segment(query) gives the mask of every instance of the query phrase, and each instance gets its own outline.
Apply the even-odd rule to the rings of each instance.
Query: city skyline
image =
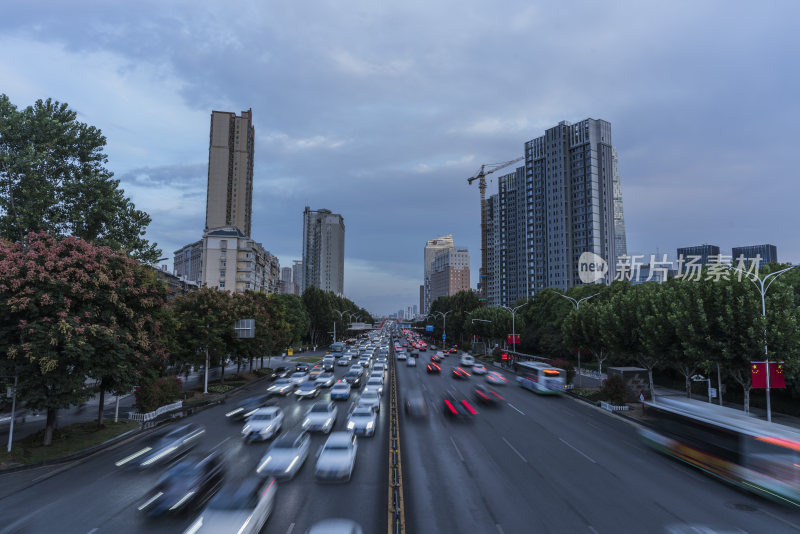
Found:
[[[120,5],[97,9],[93,2],[51,3],[46,10],[12,0],[0,25],[2,91],[20,108],[49,97],[69,104],[81,120],[102,130],[107,139],[108,166],[134,203],[153,217],[147,235],[166,255],[199,238],[204,225],[208,164],[208,117],[211,110],[252,110],[255,124],[252,234],[286,266],[301,258],[298,212],[306,205],[327,207],[348,217],[344,295],[376,313],[393,313],[419,298],[419,244],[434,235],[452,234],[471,251],[471,286],[476,288],[480,259],[480,214],[477,188],[465,183],[481,165],[523,157],[523,144],[558,122],[600,117],[612,124],[624,202],[628,254],[674,253],[681,246],[711,242],[723,249],[763,243],[775,244],[783,261],[800,262],[800,242],[794,235],[792,200],[800,195],[791,154],[799,74],[787,68],[800,41],[791,24],[800,11],[795,3],[777,1],[765,6],[736,2],[648,6],[621,2],[579,2],[574,6],[537,6],[521,1],[492,6],[473,3],[391,6],[360,4],[349,9],[319,3],[310,17],[291,6],[243,4],[246,18],[211,3]],[[489,195],[497,190],[497,179],[489,180]]]

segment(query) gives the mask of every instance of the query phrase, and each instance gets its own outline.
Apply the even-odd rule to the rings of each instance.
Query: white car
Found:
[[[373,436],[375,432],[375,430],[377,415],[374,410],[366,406],[357,406],[349,416],[346,427],[349,430],[353,431],[356,435]]]
[[[349,371],[354,372],[358,372],[359,375],[363,375],[364,369],[360,364],[353,364],[349,369]]]
[[[248,441],[262,440],[266,440],[271,438],[277,434],[281,428],[284,420],[284,412],[280,407],[274,406],[268,406],[254,411],[247,419],[241,433],[243,438]]]
[[[336,365],[341,366],[346,366],[351,365],[351,360],[350,356],[344,355],[346,356],[342,356],[337,362]]]
[[[366,391],[361,394],[358,403],[359,406],[363,405],[370,408],[377,412],[380,412],[381,400],[381,395],[376,391]]]
[[[463,366],[473,366],[475,362],[473,357],[467,354],[463,354],[460,358],[460,365]]]
[[[472,369],[473,374],[478,375],[483,375],[487,374],[487,370],[484,365],[478,363],[474,363],[476,364],[473,364]]]
[[[400,352],[402,353],[397,353],[396,356],[397,360],[406,360],[407,358],[407,354],[404,352]]]
[[[255,477],[240,482],[231,482],[224,486],[220,491],[208,504],[197,519],[191,524],[184,534],[236,532],[238,534],[257,534],[264,526],[274,507],[277,484],[275,478],[263,479]]]
[[[318,376],[316,380],[316,384],[321,387],[329,387],[333,386],[336,381],[335,377],[333,373],[327,372],[329,373],[324,373]]]
[[[310,444],[310,438],[308,433],[303,431],[292,431],[283,434],[276,439],[262,458],[256,471],[258,475],[292,479],[300,469],[308,456]]]
[[[416,367],[416,362],[417,358],[412,357],[407,359],[407,366],[410,367]]]
[[[331,434],[320,451],[315,468],[315,477],[322,479],[343,479],[348,482],[352,476],[357,450],[357,438],[353,432],[343,432],[339,431]]]
[[[301,384],[308,379],[309,373],[301,371],[297,371],[290,376],[289,379],[291,382],[297,385]]]
[[[338,413],[338,409],[333,402],[320,401],[311,406],[306,415],[303,421],[302,428],[308,431],[321,431],[325,433],[330,433],[335,423]]]
[[[367,392],[374,391],[378,393],[378,395],[382,395],[383,389],[383,380],[380,378],[370,378],[367,382],[362,394]]]

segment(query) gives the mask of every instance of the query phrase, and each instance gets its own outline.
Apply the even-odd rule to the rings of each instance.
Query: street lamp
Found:
[[[581,303],[590,299],[600,294],[599,292],[589,296],[577,300],[562,293],[556,292],[555,293],[571,301],[576,306],[576,310],[578,310]],[[581,371],[580,349],[577,350],[578,360],[578,375],[579,379],[582,376]],[[601,369],[602,372],[602,361],[600,361]]]
[[[432,312],[432,315],[441,315],[443,318],[443,338],[442,349],[446,349],[446,318],[447,314],[451,313],[456,310],[449,310],[449,311],[442,313],[444,312]]]
[[[512,313],[512,343],[513,347],[512,351],[515,355],[514,357],[516,362],[516,343],[515,322],[515,315],[517,310],[527,305],[531,300],[527,300],[526,302],[516,307],[511,308],[507,306],[498,306],[505,309]]]
[[[762,311],[762,316],[764,319],[764,352],[766,360],[766,390],[767,412],[767,421],[771,422],[770,378],[769,365],[769,359],[767,342],[766,313],[765,297],[767,291],[771,285],[778,277],[795,268],[800,266],[799,264],[781,270],[770,273],[763,278],[754,273],[730,266],[726,266],[732,270],[744,274],[747,279],[752,282],[761,295]]]

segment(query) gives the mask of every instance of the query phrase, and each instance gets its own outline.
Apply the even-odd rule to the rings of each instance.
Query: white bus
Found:
[[[540,394],[561,394],[565,391],[566,381],[566,372],[562,369],[547,364],[542,362],[517,362],[517,369],[518,376],[517,381],[520,386]]]

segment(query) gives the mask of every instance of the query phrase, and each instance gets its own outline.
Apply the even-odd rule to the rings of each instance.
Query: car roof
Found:
[[[352,433],[345,431],[335,431],[330,434],[326,442],[326,445],[349,445],[352,439]]]

